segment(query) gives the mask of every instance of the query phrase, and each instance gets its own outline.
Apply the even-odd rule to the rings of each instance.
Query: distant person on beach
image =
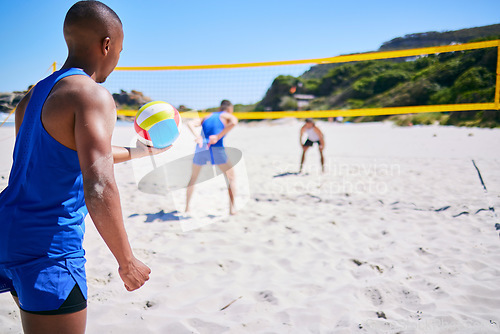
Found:
[[[190,210],[189,204],[193,193],[195,184],[201,169],[204,165],[209,163],[218,167],[224,175],[228,187],[230,215],[236,214],[234,203],[235,185],[235,179],[233,167],[226,154],[223,143],[223,140],[226,134],[233,129],[239,120],[232,114],[234,109],[232,103],[227,100],[223,100],[218,111],[211,114],[203,119],[198,119],[188,122],[188,127],[196,138],[196,148],[193,160],[192,173],[187,189],[186,202],[186,213]],[[202,126],[202,131],[199,136],[194,128]]]
[[[318,144],[319,151],[321,160],[322,171],[324,172],[324,159],[323,155],[324,143],[324,138],[323,134],[320,129],[316,126],[312,118],[306,118],[305,122],[300,131],[299,139],[303,150],[302,155],[299,173],[302,172],[303,165],[305,160],[305,155],[308,149],[316,143]],[[304,144],[302,144],[302,138],[305,133],[307,134],[307,138]]]
[[[87,289],[84,252],[82,245],[85,227],[84,218],[89,212],[98,231],[118,263],[118,273],[128,291],[139,289],[149,278],[150,268],[134,257],[124,225],[118,189],[114,178],[113,163],[162,152],[140,144],[135,148],[112,147],[111,139],[116,119],[116,105],[109,92],[100,85],[114,69],[119,59],[124,36],[120,19],[109,7],[98,1],[82,1],[74,4],[65,17],[63,29],[68,49],[68,57],[62,68],[38,83],[18,104],[15,114],[15,130],[17,134],[8,186],[0,195],[0,292],[10,291],[20,309],[22,324],[25,333],[42,333],[75,334],[84,333],[86,325]]]

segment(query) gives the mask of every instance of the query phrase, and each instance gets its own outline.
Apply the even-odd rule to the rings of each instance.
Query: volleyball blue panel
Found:
[[[170,146],[179,136],[179,130],[177,125],[174,119],[168,119],[157,123],[151,127],[148,131],[149,134],[154,147],[158,148],[162,148]]]

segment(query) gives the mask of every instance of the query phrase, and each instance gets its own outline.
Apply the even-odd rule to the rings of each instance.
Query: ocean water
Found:
[[[0,112],[0,124],[4,123],[3,126],[9,125],[13,125],[15,120],[15,118],[13,114],[9,116],[9,113]],[[5,124],[4,122],[5,120]]]
[[[9,113],[0,112],[0,124],[4,123],[3,126],[5,126],[14,125],[15,121],[15,118],[13,114],[9,116]],[[117,120],[116,125],[117,126],[133,126],[133,122],[131,121],[122,120]],[[5,124],[4,122],[5,120]]]

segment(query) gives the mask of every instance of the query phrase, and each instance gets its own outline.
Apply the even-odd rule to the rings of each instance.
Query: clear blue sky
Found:
[[[348,53],[376,50],[383,42],[409,33],[451,30],[500,23],[500,0],[447,0],[389,1],[358,0],[344,1],[328,0],[290,1],[272,0],[192,0],[137,1],[103,0],[121,16],[125,32],[124,50],[119,65],[124,66],[152,66],[252,62],[328,57]],[[53,62],[63,63],[67,53],[62,33],[62,25],[66,11],[76,1],[58,0],[26,0],[22,1],[2,1],[0,7],[0,92],[24,89],[43,77]]]

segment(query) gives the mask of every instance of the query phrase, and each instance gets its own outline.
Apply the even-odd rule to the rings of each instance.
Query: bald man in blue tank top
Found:
[[[218,111],[211,114],[203,119],[194,120],[188,123],[188,127],[195,136],[196,148],[193,160],[192,174],[187,188],[186,209],[188,213],[190,209],[189,205],[195,184],[202,167],[206,164],[211,164],[217,166],[221,171],[226,179],[228,187],[229,201],[229,213],[233,216],[236,212],[234,204],[235,180],[233,167],[226,154],[224,147],[223,141],[226,134],[233,129],[239,120],[232,114],[234,109],[232,103],[227,100],[223,100]],[[198,135],[195,128],[202,126],[201,135]]]
[[[114,11],[99,1],[79,1],[70,8],[65,18],[63,30],[68,49],[68,57],[62,68],[38,83],[18,104],[15,114],[16,141],[13,156],[13,162],[8,185],[0,195],[0,292],[10,291],[19,307],[24,332],[29,334],[38,333],[79,334],[85,332],[86,320],[87,292],[84,251],[82,247],[85,215],[89,213],[99,233],[118,262],[118,273],[128,291],[136,290],[149,279],[150,269],[133,255],[124,226],[118,189],[114,177],[113,164],[134,158],[162,152],[139,144],[134,148],[112,147],[111,139],[116,119],[116,108],[113,98],[107,90],[97,83],[103,83],[118,63],[124,36],[120,19]]]

